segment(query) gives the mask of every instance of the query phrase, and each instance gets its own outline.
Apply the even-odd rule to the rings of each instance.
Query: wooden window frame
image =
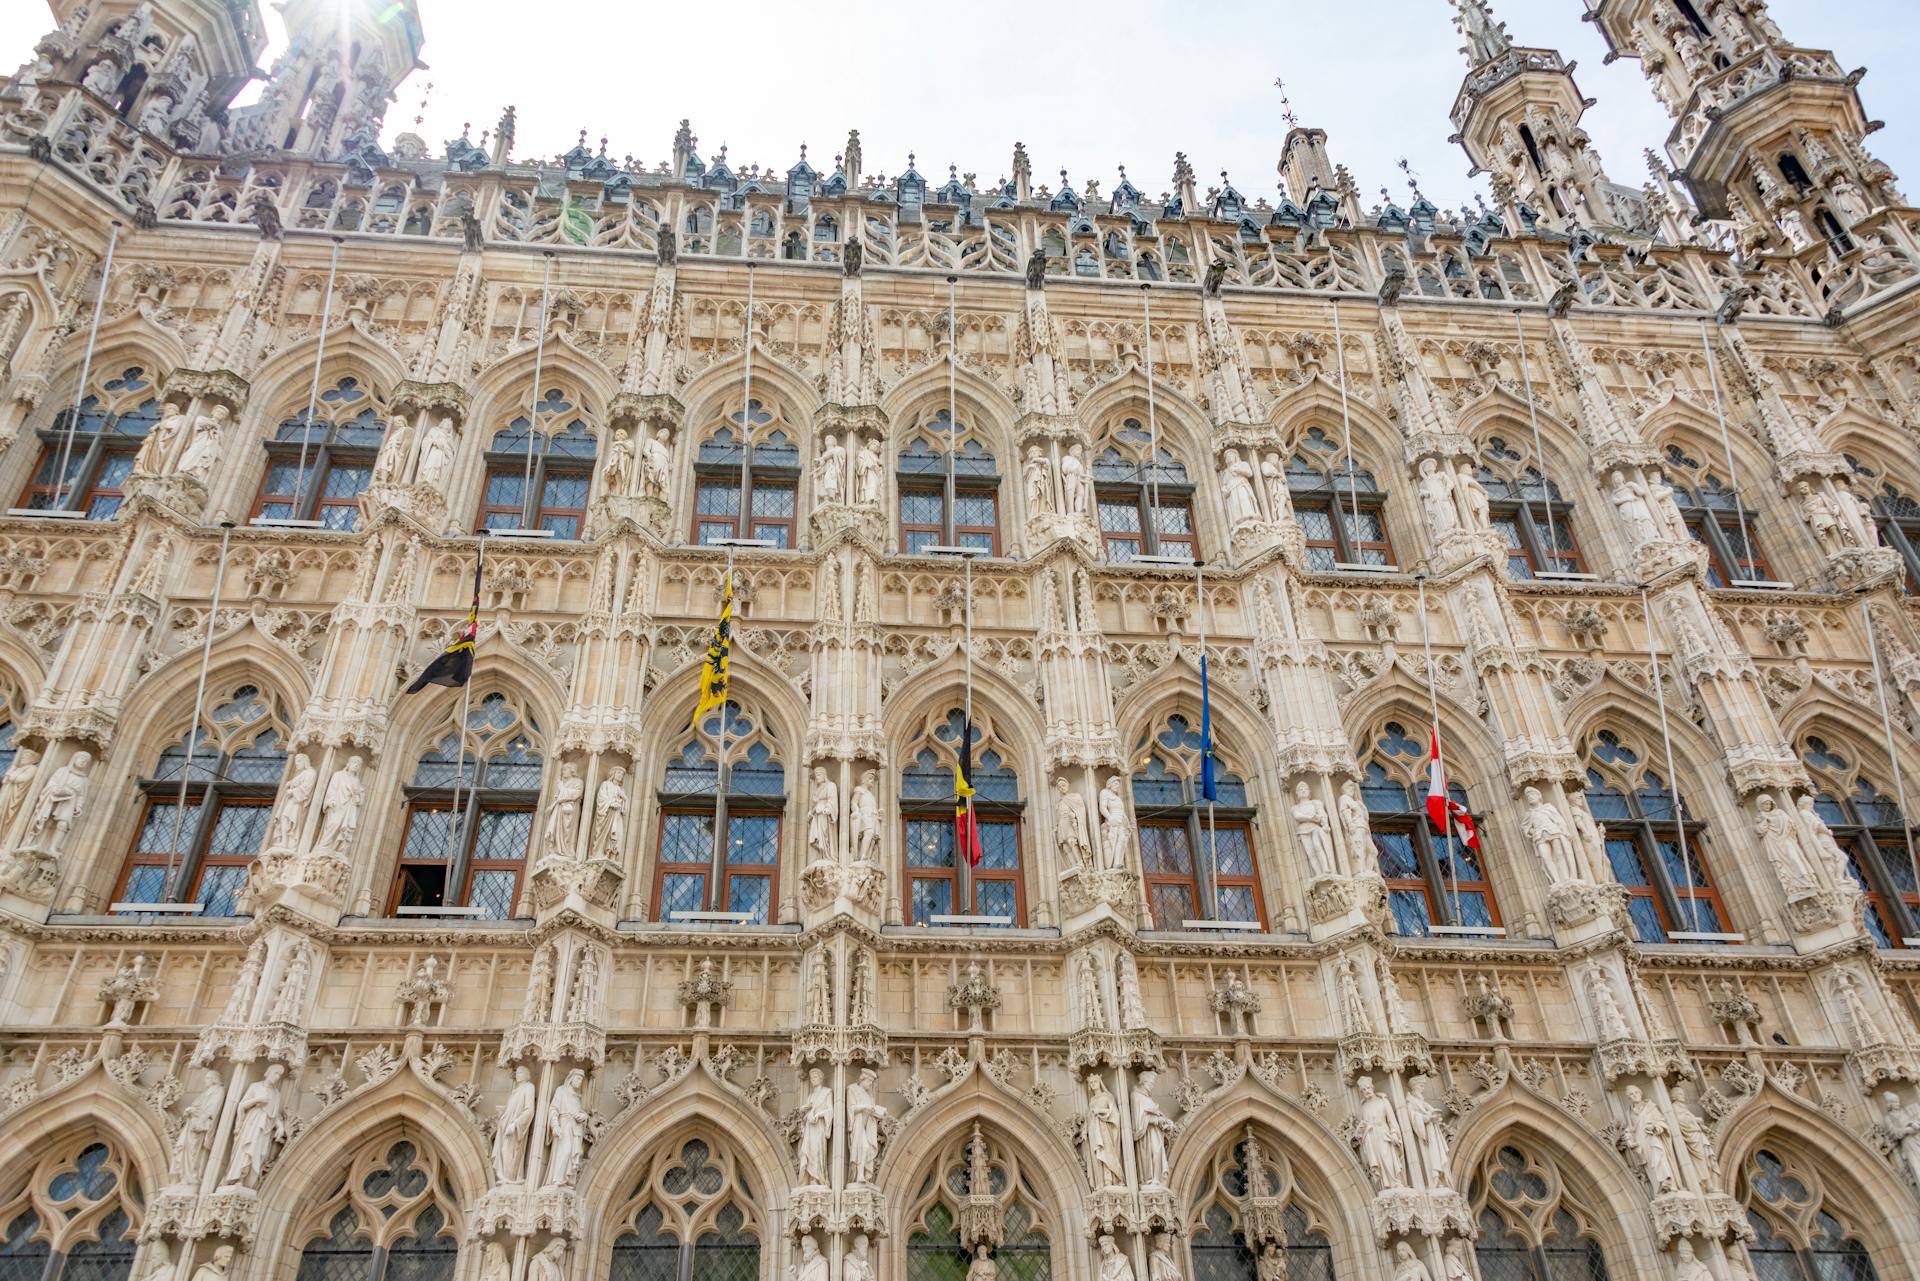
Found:
[[[1138,542],[1141,548],[1132,555],[1163,555],[1170,547],[1194,560],[1199,558],[1199,545],[1193,510],[1194,487],[1175,483],[1149,485],[1124,482],[1099,482],[1095,491],[1096,518],[1100,504],[1128,505],[1134,510],[1138,523],[1138,535],[1133,538],[1101,528],[1103,557],[1110,563],[1124,563],[1133,556],[1116,557],[1114,544]],[[1184,511],[1189,532],[1185,535],[1161,532],[1158,515],[1167,511]]]
[[[490,450],[485,453],[482,487],[473,527],[476,534],[487,528],[504,528],[487,524],[489,515],[511,516],[518,521],[517,529],[551,528],[547,522],[570,517],[575,523],[573,534],[569,538],[555,530],[556,541],[580,541],[584,534],[586,514],[592,498],[592,480],[598,456],[553,455],[541,448],[534,452],[530,479],[518,509],[508,504],[487,502],[491,480],[497,477],[527,478],[527,461],[524,453]],[[578,509],[549,506],[545,503],[546,482],[550,478],[585,477],[587,482],[587,503]]]
[[[778,922],[780,906],[780,849],[785,836],[785,800],[757,793],[732,793],[727,797],[726,818],[729,828],[736,819],[771,818],[775,825],[773,841],[774,857],[771,863],[735,863],[726,857],[724,841],[718,868],[711,857],[703,862],[668,863],[663,856],[670,814],[718,819],[718,807],[711,793],[657,793],[658,803],[651,884],[652,920],[662,924],[676,924],[664,918],[666,876],[698,873],[703,879],[703,899],[696,911],[726,911],[731,899],[731,883],[735,875],[768,879],[767,920],[756,924],[770,927]]]
[[[1210,830],[1204,805],[1156,807],[1151,817],[1138,816],[1138,826],[1181,830],[1186,834],[1190,871],[1186,874],[1147,871],[1143,857],[1141,869],[1143,888],[1150,914],[1154,905],[1153,885],[1175,885],[1189,889],[1196,919],[1225,920],[1218,916],[1220,892],[1227,889],[1248,888],[1261,934],[1269,930],[1253,833],[1254,810],[1235,807],[1223,813],[1217,806],[1211,831],[1239,831],[1245,839],[1250,856],[1251,873],[1243,875],[1219,875],[1213,866],[1208,840]],[[1180,923],[1166,923],[1155,919],[1152,928],[1163,931],[1183,929]],[[1142,808],[1136,799],[1136,814]]]
[[[945,880],[954,887],[950,898],[952,915],[979,914],[979,882],[1010,883],[1014,886],[1015,914],[1010,926],[980,926],[991,929],[1025,929],[1029,910],[1026,892],[1027,868],[1024,835],[1024,802],[982,800],[975,797],[975,819],[983,826],[1010,827],[1015,845],[1016,867],[1012,870],[966,868],[963,852],[955,845],[953,866],[946,868],[916,868],[906,863],[908,824],[915,822],[942,822],[950,837],[956,836],[953,802],[910,801],[901,803],[899,816],[902,845],[900,886],[902,918],[908,925],[914,924],[913,880]]]
[[[320,514],[323,509],[353,509],[357,515],[341,532],[355,532],[358,528],[358,498],[372,482],[371,473],[379,451],[378,446],[338,445],[327,439],[308,447],[307,462],[311,479],[303,488],[296,506],[293,494],[270,493],[267,488],[276,462],[291,461],[297,470],[300,450],[297,443],[270,441],[265,444],[267,461],[250,515],[257,518],[263,516],[268,506],[287,506],[288,514],[277,519],[325,520]],[[327,480],[335,470],[362,466],[368,470],[368,481],[357,490],[351,499],[327,498]]]
[[[239,854],[217,854],[208,849],[222,811],[228,808],[272,808],[280,783],[242,783],[225,779],[229,757],[208,755],[209,765],[201,766],[202,756],[196,751],[192,770],[197,777],[204,768],[211,777],[189,779],[185,798],[193,813],[183,818],[180,829],[181,850],[175,855],[175,885],[183,890],[164,902],[199,902],[208,868],[248,867],[261,851]],[[142,852],[137,847],[155,808],[177,806],[181,795],[180,778],[140,778],[136,783],[143,802],[113,895],[113,901],[124,901],[138,869],[167,866],[167,852]]]
[[[1742,506],[1737,513],[1732,507],[1706,504],[1690,497],[1688,504],[1681,507],[1683,522],[1693,539],[1707,549],[1709,556],[1709,588],[1728,588],[1735,580],[1764,582],[1773,580],[1773,572],[1756,534],[1756,513]],[[1743,561],[1735,555],[1735,539],[1739,537],[1744,522],[1746,549],[1751,553],[1750,559]],[[1731,572],[1738,567],[1744,567],[1748,573]]]
[[[486,919],[513,920],[526,886],[526,871],[538,833],[538,790],[490,788],[483,784],[463,785],[460,790],[461,808],[454,820],[458,823],[452,858],[409,858],[406,853],[416,816],[427,812],[453,813],[454,788],[450,785],[428,787],[409,785],[402,789],[407,804],[385,915],[394,918],[403,902],[403,883],[408,867],[444,867],[442,902],[434,906],[469,907],[475,870],[496,872],[512,870],[514,881],[507,917]],[[490,859],[477,870],[474,852],[484,814],[530,812],[536,817],[529,827],[527,847],[518,860]],[[484,764],[474,773],[484,779]]]
[[[1491,518],[1497,530],[1501,520],[1511,520],[1521,545],[1507,549],[1508,578],[1531,580],[1543,572],[1560,573],[1585,573],[1587,566],[1574,535],[1571,519],[1573,504],[1562,501],[1524,501],[1516,499],[1495,499],[1490,504]],[[1542,528],[1548,515],[1555,533],[1564,529],[1567,545],[1565,551],[1549,547],[1547,532]],[[1525,574],[1514,573],[1516,561],[1525,567]]]
[[[1621,885],[1630,897],[1650,898],[1665,937],[1642,942],[1669,943],[1679,921],[1688,920],[1691,924],[1678,932],[1729,932],[1732,922],[1705,856],[1705,823],[1685,818],[1677,827],[1671,812],[1665,818],[1648,818],[1634,789],[1608,787],[1624,797],[1631,816],[1595,820],[1603,841],[1631,841],[1643,873],[1651,883],[1646,887]],[[1684,832],[1684,856],[1697,865],[1701,874],[1690,897],[1684,883],[1674,881],[1662,852],[1664,846],[1681,844],[1679,837]],[[1718,923],[1714,931],[1700,931],[1697,908],[1683,915],[1682,904],[1687,898],[1710,905]],[[1681,813],[1687,813],[1683,797],[1677,800]]]
[[[1395,564],[1385,506],[1385,495],[1377,491],[1359,491],[1357,506],[1360,513],[1374,515],[1382,534],[1378,541],[1357,540],[1348,525],[1354,514],[1356,503],[1352,497],[1328,489],[1319,491],[1293,492],[1290,497],[1297,513],[1303,507],[1328,513],[1332,540],[1307,538],[1305,545],[1309,552],[1316,548],[1332,550],[1334,564],[1358,564],[1366,552],[1377,551],[1383,556],[1382,565]],[[1314,572],[1341,572],[1331,564],[1325,568],[1313,567]]]

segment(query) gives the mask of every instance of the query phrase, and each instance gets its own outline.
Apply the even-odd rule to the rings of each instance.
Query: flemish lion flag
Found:
[[[970,867],[978,867],[983,856],[977,822],[973,813],[972,802],[976,790],[972,782],[972,726],[969,718],[963,722],[963,734],[955,769],[955,829],[956,849],[966,860]]]
[[[423,669],[407,689],[408,693],[418,692],[430,684],[457,688],[467,684],[472,672],[477,631],[477,612],[480,594],[481,574],[484,552],[477,548],[473,593],[469,611],[465,621],[445,650]]]
[[[728,691],[728,672],[731,642],[731,613],[733,602],[733,584],[730,575],[724,590],[721,609],[702,667],[699,698],[693,713],[691,725],[696,728],[708,710],[725,705]]]

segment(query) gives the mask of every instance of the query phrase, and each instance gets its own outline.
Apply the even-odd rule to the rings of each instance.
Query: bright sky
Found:
[[[1333,157],[1353,170],[1370,205],[1384,185],[1404,204],[1403,155],[1437,204],[1457,206],[1485,183],[1467,181],[1465,153],[1450,143],[1447,115],[1465,69],[1447,0],[1074,0],[1037,9],[1023,0],[924,5],[852,0],[819,7],[748,0],[726,9],[711,3],[638,5],[511,0],[419,0],[429,70],[412,74],[389,113],[385,139],[416,127],[435,154],[471,120],[475,142],[509,102],[519,107],[516,158],[552,157],[574,145],[582,128],[615,159],[630,154],[650,166],[667,156],[677,120],[688,116],[708,159],[725,143],[736,170],[754,162],[784,173],[806,142],[815,165],[829,171],[850,127],[860,128],[867,172],[897,175],[914,151],[920,171],[937,184],[951,163],[989,183],[1008,173],[1014,141],[1025,141],[1038,183],[1056,187],[1063,166],[1077,187],[1093,177],[1111,191],[1120,164],[1150,196],[1169,188],[1174,151],[1186,151],[1205,191],[1225,168],[1248,199],[1273,196],[1282,137],[1280,77],[1301,120],[1327,130]],[[1907,0],[1771,0],[1774,17],[1794,42],[1834,50],[1845,67],[1868,66],[1861,92],[1869,114],[1888,123],[1868,144],[1914,189],[1920,188],[1920,77],[1920,31]],[[1642,150],[1662,144],[1670,125],[1632,61],[1603,66],[1604,43],[1580,17],[1585,0],[1494,0],[1516,43],[1559,47],[1594,106],[1585,120],[1613,180],[1637,187],[1647,175]],[[13,66],[51,24],[32,0],[0,0],[0,61]],[[275,41],[262,65],[279,49],[279,14],[265,11]]]

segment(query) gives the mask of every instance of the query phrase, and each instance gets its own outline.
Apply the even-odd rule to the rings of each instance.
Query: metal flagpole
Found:
[[[1150,442],[1147,464],[1148,506],[1142,526],[1142,545],[1144,550],[1155,554],[1159,553],[1158,526],[1158,446],[1153,347],[1150,302],[1150,285],[1144,281],[1141,285],[1142,294]]]
[[[100,325],[121,223],[116,219],[111,222],[109,242],[104,257],[101,279],[94,306],[88,342],[84,355],[75,399],[64,435],[52,510],[62,510],[67,497],[67,470],[74,436],[85,396]]]
[[[1211,892],[1214,901],[1206,919],[1220,919],[1220,897],[1215,795],[1208,795],[1207,810],[1210,873],[1212,881]],[[1207,618],[1204,594],[1204,575],[1203,562],[1197,557],[1194,562],[1198,608],[1198,641],[1204,670],[1207,653]],[[1218,778],[1218,763],[1214,753],[1210,722],[1210,709],[1203,709],[1203,718],[1209,722],[1206,726],[1207,737],[1202,746],[1207,755],[1206,769],[1211,773],[1213,787],[1208,790],[1217,794]]]
[[[344,238],[334,236],[321,317],[308,403],[303,421],[302,438],[293,501],[289,514],[290,519],[299,519],[304,499],[305,471],[309,448],[312,419],[317,407],[317,399],[327,339],[327,330],[335,284],[338,260]]]
[[[1753,554],[1744,517],[1744,503],[1738,473],[1731,446],[1720,382],[1717,372],[1717,363],[1705,320],[1700,325],[1707,366],[1714,394],[1716,413],[1723,452],[1735,505],[1736,520],[1741,534],[1740,563],[1729,567],[1735,579],[1746,578]]]
[[[973,629],[971,585],[971,556],[963,556],[965,616],[963,642],[965,685],[963,724],[963,741],[971,756],[973,691],[971,648]],[[978,904],[972,864],[967,857],[967,851],[956,849],[956,874],[964,863],[968,869],[965,874],[969,908],[977,909]],[[968,839],[975,844],[979,843],[977,815],[974,796],[969,794],[966,798]]]
[[[1360,523],[1351,435],[1351,425],[1343,337],[1340,316],[1340,310],[1337,301],[1332,304],[1335,332],[1337,364],[1339,376],[1344,444],[1351,511],[1356,534]]]
[[[1910,862],[1916,877],[1916,885],[1920,885],[1920,855],[1917,855],[1912,820],[1909,815],[1899,752],[1894,734],[1889,697],[1883,673],[1875,625],[1866,597],[1861,596],[1861,605],[1880,703],[1883,734],[1889,757],[1903,833]]]
[[[532,482],[534,455],[534,443],[539,425],[538,410],[542,394],[541,383],[550,293],[550,283],[555,254],[550,250],[545,253],[545,263],[540,307],[537,325],[536,357],[530,401],[523,491],[522,514],[523,519],[533,503]]]
[[[753,427],[751,389],[754,294],[754,263],[749,259],[747,263],[747,298],[743,332],[744,375],[743,380],[743,409],[741,419],[741,463],[736,532],[736,538],[747,539],[752,538],[750,461]],[[728,552],[728,587],[732,584],[733,551]],[[723,733],[726,720],[723,707]]]
[[[188,787],[197,743],[208,675],[213,637],[216,627],[233,522],[221,521],[222,534],[219,557],[204,638],[193,711],[188,730],[188,751],[182,770],[169,846],[167,866],[162,885],[161,902],[173,902],[174,879],[186,804]]]
[[[719,752],[716,774],[716,801],[713,839],[708,892],[705,898],[713,911],[722,910],[716,897],[724,879],[723,874],[730,785],[730,727],[729,704],[731,700],[730,675],[732,618],[731,605],[734,583],[735,547],[730,544],[726,547],[727,562],[722,611],[727,612],[729,686],[719,706],[720,723]]]
[[[1687,906],[1689,933],[1699,933],[1698,907],[1690,853],[1688,849],[1684,825],[1684,809],[1673,752],[1666,704],[1664,697],[1664,682],[1654,636],[1648,590],[1643,583],[1640,588],[1649,659],[1652,672],[1664,749],[1676,836],[1678,842],[1688,899]]]
[[[1432,650],[1425,589],[1426,573],[1422,571],[1416,575],[1419,597],[1423,645],[1429,690],[1431,726],[1434,757],[1439,764],[1443,786],[1448,782],[1438,730],[1437,688]],[[1453,833],[1450,796],[1444,793],[1440,799],[1443,818],[1443,831],[1448,850],[1448,880],[1453,899],[1454,925],[1462,924],[1456,859],[1453,853]]]
[[[943,506],[945,514],[943,536],[946,544],[957,545],[957,517],[956,456],[958,445],[958,435],[956,391],[957,339],[955,301],[956,276],[948,275],[947,280],[949,287],[948,328],[949,346],[947,366],[948,376],[948,436],[946,454],[946,490]]]
[[[461,786],[464,773],[465,734],[468,727],[473,679],[473,666],[477,659],[477,599],[483,564],[485,540],[483,531],[476,544],[475,605],[473,609],[475,632],[469,658],[468,676],[462,687],[462,710],[456,730],[457,758],[447,840],[446,857],[447,868],[450,872],[456,860],[457,838],[461,824]],[[441,906],[445,907],[448,893],[453,887],[443,885]]]
[[[1520,310],[1515,309],[1514,316],[1524,384],[1526,392],[1535,456],[1541,476],[1542,490],[1541,497],[1547,525],[1547,555],[1554,572],[1559,572],[1559,558],[1553,520],[1550,480],[1539,425],[1534,395],[1531,384],[1530,364]],[[1524,479],[1521,488],[1521,497],[1530,517],[1530,505],[1526,504]]]

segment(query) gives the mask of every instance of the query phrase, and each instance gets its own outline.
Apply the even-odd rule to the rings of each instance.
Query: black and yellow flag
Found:
[[[703,662],[698,701],[692,716],[692,727],[697,728],[701,720],[710,709],[724,706],[728,693],[728,675],[731,641],[731,614],[733,602],[733,583],[730,575],[726,583],[719,617]]]
[[[407,689],[408,693],[418,692],[430,684],[456,688],[467,684],[472,672],[477,631],[477,612],[480,594],[483,550],[477,549],[473,594],[467,618],[443,652],[424,668]]]
[[[976,791],[973,780],[972,740],[974,731],[970,719],[963,720],[963,733],[954,772],[955,782],[955,832],[956,852],[967,860],[969,866],[977,867],[983,857],[977,822],[973,810],[973,801]]]

